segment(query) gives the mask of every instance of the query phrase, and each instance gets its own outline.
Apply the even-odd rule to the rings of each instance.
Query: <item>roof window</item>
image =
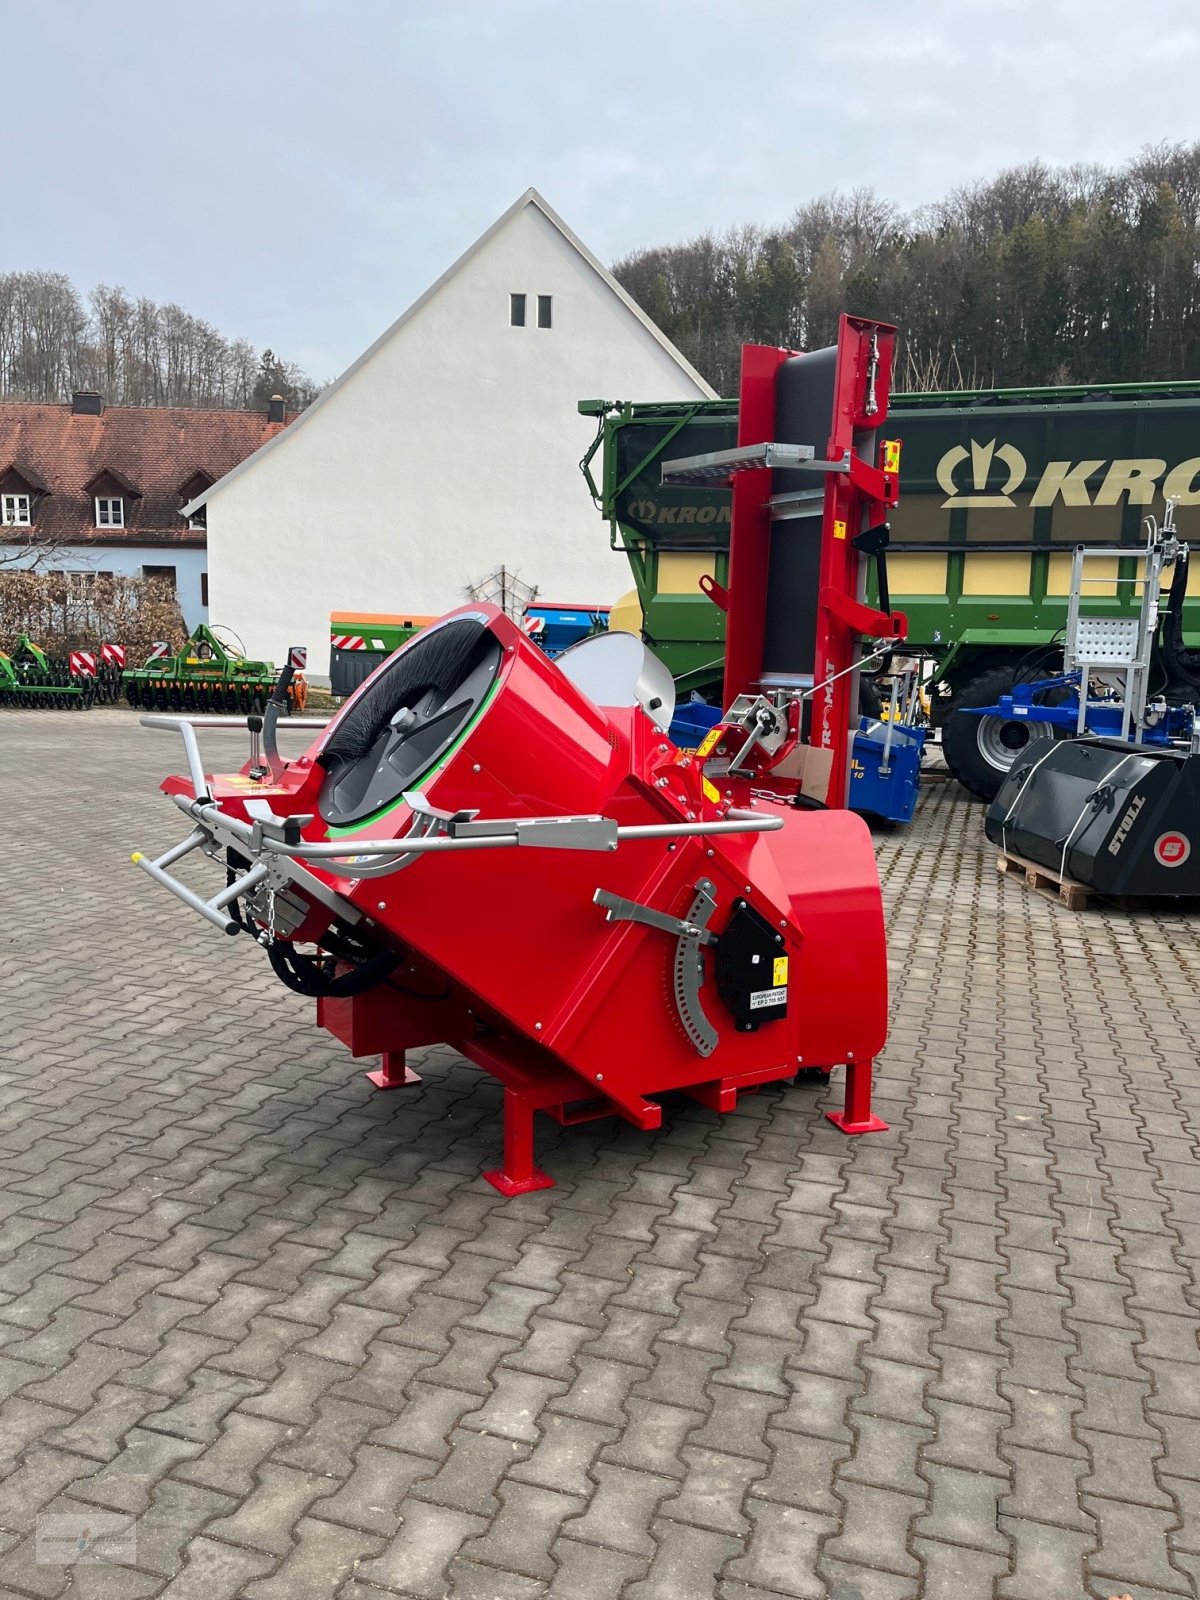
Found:
[[[5,493],[0,498],[0,520],[5,526],[26,527],[31,526],[31,496],[26,493]]]

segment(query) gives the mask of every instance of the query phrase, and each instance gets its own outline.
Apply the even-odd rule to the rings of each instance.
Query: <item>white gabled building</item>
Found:
[[[330,610],[436,615],[465,601],[467,586],[504,567],[550,602],[608,604],[631,587],[626,558],[613,551],[577,465],[595,433],[595,420],[577,415],[578,400],[710,398],[715,393],[536,191],[531,188],[293,424],[183,508],[189,516],[206,506],[211,617],[237,630],[252,655],[282,661],[290,644],[307,644],[311,672],[327,673]]]

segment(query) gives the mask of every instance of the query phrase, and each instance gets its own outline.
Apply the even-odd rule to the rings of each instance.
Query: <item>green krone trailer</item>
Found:
[[[1145,516],[1163,517],[1166,496],[1178,500],[1177,525],[1183,539],[1200,544],[1200,382],[899,395],[893,398],[887,433],[902,440],[900,503],[892,515],[888,572],[893,606],[909,616],[909,642],[938,659],[933,709],[950,769],[972,792],[989,799],[1031,732],[1029,724],[954,714],[960,707],[991,705],[1020,676],[1040,676],[1066,620],[1072,549],[1078,543],[1112,546],[1112,564],[1086,598],[1091,611],[1121,614],[1136,609],[1134,562],[1122,555],[1143,543]],[[719,697],[724,645],[724,614],[697,589],[703,572],[727,585],[731,498],[728,488],[662,487],[661,462],[736,445],[736,401],[649,403],[580,402],[580,411],[598,418],[598,436],[582,467],[615,549],[623,549],[631,565],[645,638],[666,661],[683,691]],[[1184,611],[1189,637],[1200,634],[1200,594]],[[629,626],[618,611],[611,626]]]

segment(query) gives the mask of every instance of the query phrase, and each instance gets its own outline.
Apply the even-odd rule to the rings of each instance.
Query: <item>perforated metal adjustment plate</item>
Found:
[[[698,942],[694,937],[681,936],[677,939],[673,962],[673,988],[678,1014],[684,1030],[693,1046],[702,1057],[710,1056],[719,1042],[719,1035],[704,1011],[700,997],[700,989],[704,978],[703,960]],[[686,915],[686,922],[696,929],[704,930],[716,908],[715,886],[709,879],[701,878],[696,885],[696,894]]]
[[[1137,618],[1081,617],[1077,621],[1074,655],[1078,661],[1099,666],[1128,666],[1137,662],[1139,626]]]

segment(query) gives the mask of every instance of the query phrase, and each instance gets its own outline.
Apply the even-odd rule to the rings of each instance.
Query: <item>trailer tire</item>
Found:
[[[991,705],[1014,687],[1014,670],[998,666],[970,680],[953,696],[942,729],[942,752],[951,774],[975,797],[989,803],[994,799],[1013,761],[1034,741],[1055,737],[1051,724],[956,714],[964,708]]]

